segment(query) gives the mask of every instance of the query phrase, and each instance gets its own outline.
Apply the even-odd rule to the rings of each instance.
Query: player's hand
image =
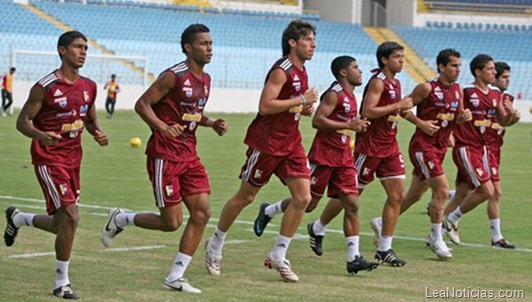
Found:
[[[313,103],[317,102],[319,95],[318,96],[318,91],[313,87],[309,89],[303,95],[306,100],[307,103],[305,105],[313,104]]]
[[[368,118],[361,119],[358,117],[357,117],[349,123],[350,125],[350,129],[351,129],[357,132],[365,132],[367,131],[367,127],[371,124],[367,119]]]
[[[513,112],[513,103],[508,99],[504,99],[503,104],[503,106],[507,112]]]
[[[36,138],[44,144],[47,145],[55,145],[58,141],[62,139],[62,136],[52,131],[48,132],[43,132]]]
[[[182,135],[186,128],[186,125],[175,124],[173,125],[167,125],[165,129],[162,131],[165,136],[169,137],[174,138],[178,137]]]
[[[402,99],[397,102],[398,108],[403,111],[413,108],[413,101],[411,97],[407,97]]]
[[[308,103],[304,105],[301,114],[305,116],[310,116],[315,112],[313,104],[308,104]]]
[[[472,119],[472,114],[470,110],[468,109],[464,109],[461,114],[462,118],[465,122],[471,121]]]
[[[441,127],[437,126],[438,122],[437,120],[427,120],[425,121],[421,121],[420,120],[419,125],[416,126],[425,133],[431,136],[433,136],[440,128]]]
[[[108,144],[108,136],[104,132],[97,130],[95,130],[95,134],[93,137],[96,142],[101,146],[107,146]]]
[[[220,136],[222,136],[226,133],[228,129],[228,125],[226,121],[224,119],[220,118],[215,120],[212,126],[213,130]]]

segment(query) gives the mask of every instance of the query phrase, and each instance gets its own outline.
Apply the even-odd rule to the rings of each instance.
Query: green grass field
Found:
[[[200,296],[162,290],[162,283],[174,259],[181,230],[175,233],[156,232],[130,227],[117,237],[111,249],[105,249],[99,239],[108,208],[118,206],[137,211],[157,211],[145,168],[144,144],[149,136],[149,129],[133,111],[118,111],[113,120],[106,120],[103,112],[99,112],[100,122],[110,138],[110,146],[101,149],[85,132],[81,183],[80,221],[71,262],[70,279],[84,301],[378,301],[427,301],[426,291],[443,290],[448,288],[493,291],[497,297],[499,290],[524,290],[525,300],[532,301],[532,235],[531,161],[532,157],[531,124],[519,124],[508,130],[500,171],[503,180],[502,221],[503,234],[518,246],[517,251],[497,250],[490,247],[490,233],[485,204],[464,216],[460,222],[463,246],[454,246],[453,260],[441,263],[425,246],[424,240],[429,230],[429,220],[425,213],[428,195],[399,219],[393,249],[409,263],[403,268],[380,267],[372,272],[361,272],[355,276],[348,276],[345,269],[346,253],[345,240],[341,231],[341,219],[336,219],[330,226],[324,242],[324,256],[316,257],[309,248],[305,225],[320,215],[325,203],[323,199],[316,211],[307,215],[287,255],[301,281],[292,285],[282,282],[277,272],[263,268],[263,259],[271,249],[278,230],[279,216],[273,220],[262,238],[257,238],[252,231],[252,223],[262,202],[276,201],[288,195],[288,190],[275,178],[262,190],[254,203],[245,209],[230,231],[225,248],[221,277],[209,276],[204,266],[203,243],[196,254],[186,274],[191,283],[204,291]],[[13,247],[0,246],[0,301],[57,301],[51,294],[54,278],[53,236],[36,229],[23,227]],[[247,126],[254,115],[210,114],[214,117],[223,116],[230,124],[230,131],[222,138],[209,129],[199,129],[199,154],[209,172],[212,189],[211,201],[212,217],[203,240],[211,235],[223,205],[239,186],[238,174],[245,159],[245,147],[242,142]],[[24,211],[45,213],[43,198],[34,174],[29,152],[30,140],[16,131],[14,117],[0,118],[0,207],[2,211],[1,228],[5,222],[3,211],[8,205],[15,205]],[[361,252],[367,258],[373,258],[372,232],[369,226],[370,218],[380,215],[385,197],[380,184],[376,182],[366,188],[361,200]],[[414,127],[403,121],[399,130],[400,145],[404,154]],[[310,119],[304,117],[301,126],[307,151],[314,133],[310,126]],[[448,178],[453,184],[456,170],[449,153],[446,160]],[[143,142],[142,148],[130,148],[129,141],[132,136],[139,136]],[[489,301],[512,301],[498,297]],[[408,161],[408,185],[411,167]]]

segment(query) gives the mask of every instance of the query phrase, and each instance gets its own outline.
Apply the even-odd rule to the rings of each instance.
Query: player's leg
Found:
[[[413,205],[420,200],[429,187],[426,181],[413,174],[411,183],[403,201],[401,204],[400,215],[406,211]]]
[[[430,178],[426,181],[432,190],[432,197],[429,206],[429,214],[431,222],[431,232],[429,236],[429,247],[440,259],[445,260],[452,258],[452,254],[443,240],[442,231],[443,214],[445,205],[449,192],[449,187],[446,176],[444,174]]]
[[[508,249],[514,249],[517,247],[513,244],[507,241],[502,234],[500,223],[500,201],[503,195],[502,188],[500,180],[498,181],[493,181],[494,190],[494,194],[489,198],[488,203],[487,211],[490,222],[490,228],[492,235],[492,239],[491,243],[493,247]]]
[[[262,203],[259,208],[259,212],[254,222],[254,233],[260,237],[263,233],[266,227],[273,217],[284,212],[288,206],[292,198],[288,197],[271,204],[267,203]]]

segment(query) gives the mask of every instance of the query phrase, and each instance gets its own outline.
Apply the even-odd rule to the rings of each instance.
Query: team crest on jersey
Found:
[[[492,100],[493,104],[493,107],[496,107],[497,105],[497,100],[495,99]]]
[[[480,103],[479,98],[478,100],[478,95],[475,93],[473,93],[470,98],[470,100],[471,104],[475,107],[478,107]]]
[[[67,97],[60,97],[62,98],[58,98],[54,99],[54,103],[59,104],[59,106],[63,108],[67,106]]]
[[[90,98],[89,96],[89,92],[85,90],[86,91],[83,91],[84,100],[85,102],[89,102]]]
[[[313,176],[311,179],[311,186],[317,185],[316,184],[318,180],[317,177]]]
[[[199,109],[203,109],[207,102],[207,99],[205,98],[200,98],[198,101],[198,107]]]
[[[186,96],[189,97],[191,97],[193,93],[193,88],[189,87],[184,87],[183,86],[182,91],[184,91]]]
[[[455,91],[455,97],[456,99],[460,99],[460,95],[458,91]]]
[[[430,170],[433,170],[435,166],[434,162],[431,160],[427,162],[427,164]]]
[[[496,176],[497,174],[497,168],[493,167],[490,169],[492,170],[492,174]]]
[[[363,176],[367,176],[371,173],[371,169],[370,169],[366,167],[365,167],[362,173]]]
[[[295,81],[294,80],[293,84],[292,84],[295,90],[295,91],[299,91],[301,88],[301,84],[298,80],[297,82]]]
[[[173,186],[172,185],[168,185],[165,187],[166,195],[170,197],[171,196],[174,194]]]
[[[204,91],[205,95],[208,95],[209,91],[209,90],[208,86],[204,86]]]
[[[435,95],[439,100],[443,100],[444,96],[444,95],[440,87],[437,87],[434,89],[434,93]]]
[[[61,192],[61,196],[62,194],[63,196],[67,194],[68,192],[68,187],[66,183],[62,184],[61,185],[60,183],[59,188]]]
[[[258,179],[261,178],[262,174],[262,171],[258,169],[257,169],[254,174],[254,179]]]
[[[484,171],[480,168],[478,168],[477,167],[476,172],[479,177],[482,177],[484,175]]]

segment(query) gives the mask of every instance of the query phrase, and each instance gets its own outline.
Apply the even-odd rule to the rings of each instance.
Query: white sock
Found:
[[[270,205],[265,208],[265,214],[271,218],[278,214],[283,213],[282,208],[282,200],[279,201]]]
[[[449,214],[448,215],[448,220],[454,224],[457,223],[463,214],[460,209],[460,207],[457,207],[454,211]]]
[[[326,231],[327,225],[322,223],[322,221],[318,218],[312,225],[312,229],[315,235],[322,236],[324,236]]]
[[[55,266],[56,279],[55,280],[54,289],[70,284],[69,277],[68,278],[69,265],[69,261],[61,261],[56,259]]]
[[[393,237],[391,236],[382,236],[382,234],[379,238],[379,246],[377,250],[380,251],[388,251],[392,246],[392,241]]]
[[[115,221],[118,227],[122,228],[126,226],[129,226],[134,225],[134,217],[138,214],[134,212],[123,212],[125,213],[121,213],[115,216]]]
[[[490,222],[490,227],[492,235],[492,241],[495,242],[496,242],[503,238],[500,227],[500,219],[491,219]]]
[[[450,190],[449,192],[448,199],[451,203],[452,202],[455,196],[456,192],[456,190]]]
[[[349,262],[354,260],[356,256],[360,256],[359,247],[359,235],[355,236],[346,237],[347,245],[347,261]]]
[[[431,223],[431,232],[430,236],[431,242],[443,241],[442,232],[442,224],[440,223]]]
[[[180,252],[178,252],[175,259],[169,274],[166,279],[171,282],[179,278],[183,277],[186,270],[192,259],[192,256],[187,255]]]
[[[209,245],[215,255],[221,255],[226,235],[226,233],[221,231],[216,226],[214,233],[214,234],[209,240]]]
[[[286,258],[286,253],[292,239],[293,238],[286,237],[279,234],[273,249],[271,253],[272,258],[276,259],[277,260],[285,260]]]
[[[13,217],[13,222],[16,227],[27,226],[33,227],[33,220],[36,215],[36,214],[20,212]]]

